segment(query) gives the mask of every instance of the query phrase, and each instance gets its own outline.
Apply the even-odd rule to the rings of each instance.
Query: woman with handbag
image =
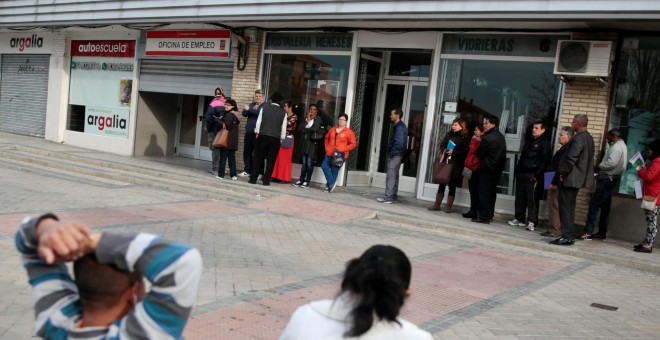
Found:
[[[478,198],[479,168],[480,164],[480,160],[476,155],[476,151],[481,143],[481,137],[484,133],[483,123],[477,123],[475,127],[474,134],[470,141],[468,154],[464,164],[463,175],[468,178],[468,185],[470,196],[470,207],[468,212],[461,215],[465,218],[477,218]]]
[[[303,138],[301,152],[301,171],[299,179],[293,185],[297,187],[308,188],[310,183],[314,168],[314,162],[323,156],[323,152],[319,152],[320,148],[319,145],[322,144],[325,137],[325,129],[323,128],[322,119],[316,115],[318,111],[316,104],[310,104],[308,114],[303,126]]]
[[[235,153],[238,147],[240,116],[237,110],[237,104],[235,100],[231,99],[227,99],[225,103],[225,113],[221,120],[221,128],[228,133],[226,146],[224,148],[220,148],[220,156],[217,179],[224,179],[225,173],[225,168],[227,161],[229,162],[230,174],[232,180],[237,180],[236,162]]]
[[[356,137],[353,131],[346,126],[348,117],[347,113],[341,113],[338,119],[338,125],[330,129],[325,136],[325,157],[322,163],[321,167],[324,173],[326,180],[326,186],[323,191],[326,192],[333,192],[337,184],[337,177],[344,160],[348,159],[349,152],[357,147]]]
[[[286,116],[285,118],[287,122],[286,131],[286,138],[282,143],[275,162],[273,173],[271,177],[272,181],[278,183],[290,183],[292,176],[292,158],[294,143],[294,132],[297,126],[297,116],[293,111],[293,105],[290,101],[286,101],[283,106]]]
[[[647,225],[647,230],[646,235],[642,243],[634,246],[634,251],[646,253],[651,253],[653,244],[657,231],[657,220],[660,209],[660,200],[657,199],[660,194],[660,139],[655,139],[648,147],[647,153],[649,156],[650,162],[646,168],[640,167],[637,171],[640,178],[643,182],[643,200],[647,202],[646,204],[643,202],[643,206]],[[649,211],[645,208],[651,208]]]
[[[442,201],[444,197],[445,188],[449,185],[448,200],[444,211],[451,214],[455,195],[456,188],[462,186],[463,170],[465,161],[469,151],[469,144],[470,140],[467,128],[467,123],[464,119],[458,118],[452,122],[451,128],[440,145],[442,152],[441,157],[449,158],[449,163],[452,164],[452,172],[448,184],[439,184],[438,190],[434,204],[426,209],[435,211],[440,210]],[[450,140],[454,146],[447,151]]]

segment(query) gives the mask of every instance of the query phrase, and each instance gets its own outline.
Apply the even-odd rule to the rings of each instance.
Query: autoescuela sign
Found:
[[[16,33],[0,33],[0,54],[50,54],[52,51],[52,32],[18,32]]]
[[[147,32],[147,38],[145,48],[145,56],[175,56],[198,57],[219,57],[228,58],[230,55],[230,44],[231,34],[230,30],[156,30]]]

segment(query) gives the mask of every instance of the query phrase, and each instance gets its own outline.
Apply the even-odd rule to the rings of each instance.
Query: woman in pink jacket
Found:
[[[646,168],[641,167],[637,170],[640,178],[644,182],[643,189],[644,195],[648,195],[656,197],[660,196],[660,139],[655,139],[648,147],[648,153],[650,162]],[[634,246],[634,251],[638,252],[651,253],[653,244],[657,231],[657,218],[660,211],[660,200],[657,199],[655,209],[651,210],[644,210],[647,227],[646,235],[642,243]]]

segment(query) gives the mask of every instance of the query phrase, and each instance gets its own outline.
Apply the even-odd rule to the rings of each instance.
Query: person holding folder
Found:
[[[455,196],[456,188],[462,186],[462,173],[469,149],[470,138],[467,127],[467,123],[464,119],[458,118],[452,122],[450,133],[449,131],[438,148],[448,157],[453,165],[452,175],[451,180],[448,185],[449,186],[447,203],[445,209],[445,213],[451,213]],[[444,197],[444,193],[447,185],[440,183],[434,204],[426,209],[434,211],[440,210],[442,201]]]
[[[548,191],[547,201],[548,217],[548,230],[540,234],[542,236],[558,238],[561,234],[560,221],[558,206],[558,196],[557,185],[559,181],[559,176],[557,172],[558,166],[564,152],[565,152],[567,144],[574,134],[573,129],[569,126],[562,126],[558,133],[558,142],[561,147],[552,158],[548,170],[545,174],[547,185],[544,185]]]

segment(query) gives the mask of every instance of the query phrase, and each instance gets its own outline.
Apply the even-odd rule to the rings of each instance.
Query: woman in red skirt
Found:
[[[282,142],[282,146],[279,151],[271,178],[272,181],[278,183],[290,183],[292,176],[292,168],[293,138],[293,134],[297,126],[297,117],[293,112],[293,106],[291,101],[285,102],[283,107],[286,114],[287,125],[286,132],[286,139]]]

